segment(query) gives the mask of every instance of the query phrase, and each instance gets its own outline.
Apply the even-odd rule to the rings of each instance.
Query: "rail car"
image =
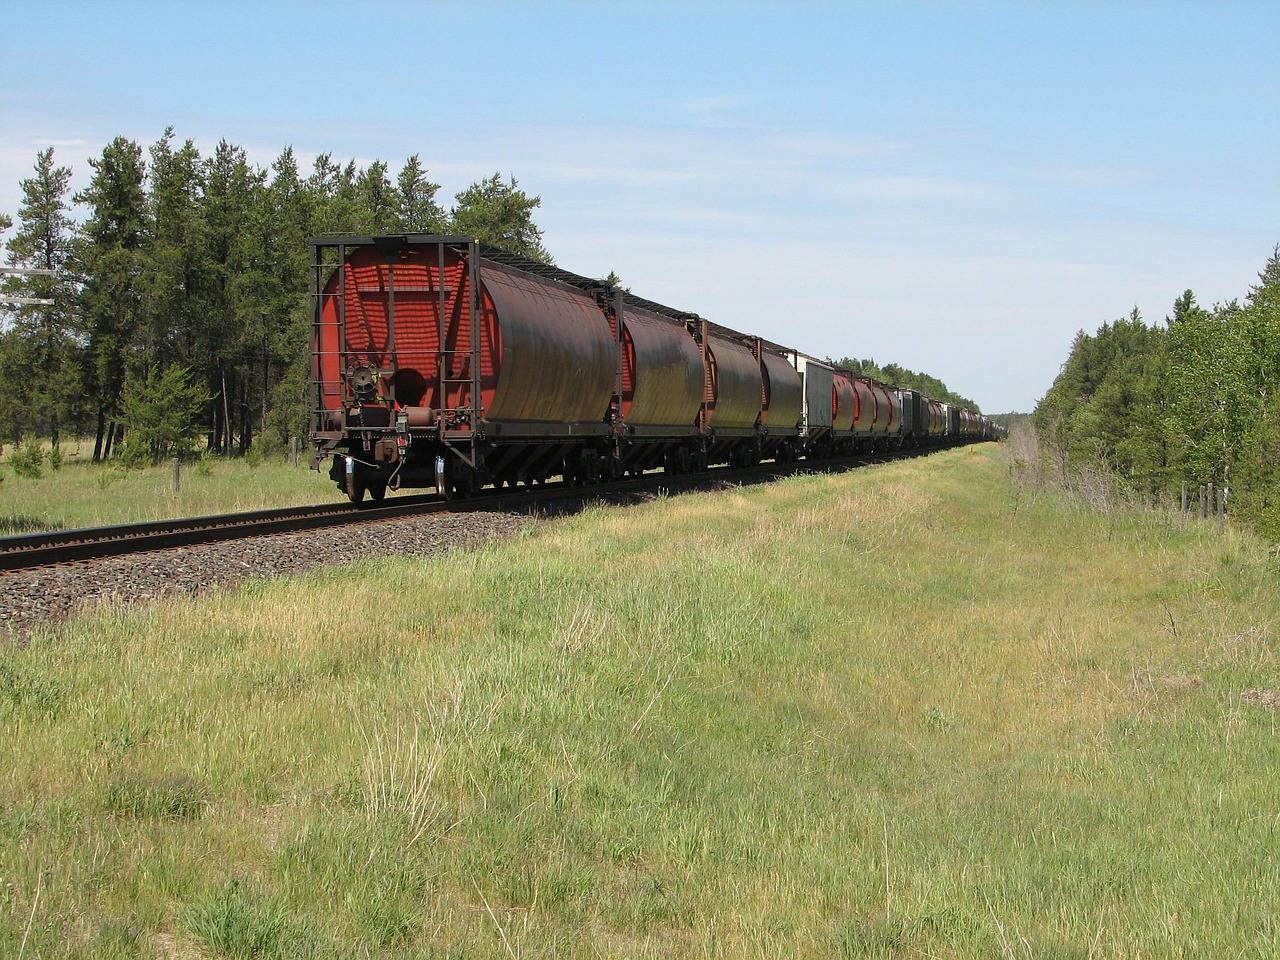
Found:
[[[658,468],[678,475],[720,465],[826,457],[859,450],[958,443],[999,436],[1000,428],[982,416],[853,373],[786,347],[635,296],[615,285],[580,276],[462,236],[414,235],[321,238],[311,241],[313,467],[332,457],[330,476],[353,502],[384,497],[388,489],[433,487],[446,498],[493,485],[539,484],[559,476],[571,483],[597,482]]]

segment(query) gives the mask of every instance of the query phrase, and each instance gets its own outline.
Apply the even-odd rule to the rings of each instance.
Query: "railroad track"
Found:
[[[827,461],[804,461],[783,465],[770,463],[749,469],[722,469],[672,478],[659,473],[598,485],[577,486],[555,483],[517,490],[486,490],[470,498],[447,501],[432,494],[401,497],[358,507],[346,502],[299,507],[0,537],[0,571],[22,570],[246,538],[400,519],[433,513],[477,510],[529,512],[549,502],[583,502],[613,495],[642,494],[663,489],[678,491],[700,489],[731,483],[762,482],[796,473],[844,469],[919,454],[919,450],[874,454]]]

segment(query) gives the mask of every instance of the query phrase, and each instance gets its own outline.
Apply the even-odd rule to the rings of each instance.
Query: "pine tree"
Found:
[[[201,201],[204,186],[200,154],[190,139],[175,151],[173,147],[174,132],[171,126],[150,150],[150,227],[152,239],[146,255],[146,325],[140,333],[148,360],[161,366],[197,364],[200,354],[195,331],[200,325],[211,281],[204,257],[207,241]]]
[[[397,178],[397,230],[408,233],[419,232],[440,232],[447,229],[447,218],[445,212],[434,200],[440,185],[427,180],[426,173],[417,154],[413,154],[406,162]]]
[[[513,176],[508,183],[503,183],[499,174],[490,177],[472,185],[456,197],[457,202],[452,212],[452,230],[460,235],[469,236],[546,263],[553,263],[552,259],[542,242],[542,232],[533,222],[532,213],[540,204],[540,197],[530,197],[518,188],[518,183]]]
[[[74,196],[76,202],[88,205],[90,212],[73,247],[72,262],[83,283],[80,302],[87,340],[86,388],[96,410],[97,424],[94,452],[95,461],[109,457],[117,435],[116,422],[121,395],[131,362],[137,359],[135,338],[142,315],[142,286],[140,280],[147,237],[142,150],[135,142],[119,137],[106,146],[100,158],[89,160],[95,172],[88,188]]]
[[[262,350],[262,315],[264,311],[261,271],[260,234],[253,227],[254,207],[266,175],[249,164],[244,149],[223,140],[204,166],[205,188],[202,207],[207,230],[206,262],[212,281],[199,339],[203,342],[201,374],[212,399],[209,448],[230,457],[238,434],[240,454],[247,451],[253,431],[251,395],[258,380],[253,374]]]
[[[27,429],[46,429],[55,449],[59,446],[63,424],[80,411],[77,314],[74,307],[74,288],[64,271],[71,251],[73,223],[67,210],[67,192],[71,174],[70,168],[55,166],[53,147],[37,154],[34,176],[21,182],[24,200],[19,210],[19,228],[5,246],[10,267],[56,271],[55,275],[13,276],[5,279],[4,290],[10,296],[53,301],[53,305],[18,305],[11,307],[13,322],[4,329],[0,360],[0,404],[4,409],[3,420],[16,443]]]

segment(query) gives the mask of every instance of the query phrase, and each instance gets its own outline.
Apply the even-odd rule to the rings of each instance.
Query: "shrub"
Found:
[[[24,478],[33,479],[41,477],[41,466],[44,461],[44,452],[38,445],[27,443],[15,448],[10,456],[9,461],[16,475]]]
[[[189,373],[185,368],[171,367],[161,373],[149,375],[144,381],[132,381],[126,388],[122,398],[123,418],[126,428],[123,458],[129,464],[148,462],[157,463],[188,452],[201,432],[200,413],[207,398],[199,385],[190,383]]]

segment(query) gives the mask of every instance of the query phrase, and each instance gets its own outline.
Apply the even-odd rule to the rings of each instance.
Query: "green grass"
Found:
[[[1044,493],[1014,496],[1000,454],[990,446],[838,476],[804,477],[728,493],[669,498],[628,510],[598,508],[535,528],[514,541],[429,560],[384,560],[141,610],[91,613],[0,659],[0,955],[155,957],[1166,957],[1273,956],[1280,947],[1276,712],[1241,694],[1276,688],[1276,568],[1262,544],[1148,513],[1096,517]]]
[[[127,469],[117,462],[94,464],[84,449],[77,456],[73,445],[57,470],[45,463],[36,477],[18,475],[9,463],[0,464],[0,536],[43,531],[302,505],[339,499],[339,494],[326,475],[308,469],[305,450],[296,469],[280,456],[226,460],[215,458],[181,464],[178,493],[173,492],[171,465]]]

